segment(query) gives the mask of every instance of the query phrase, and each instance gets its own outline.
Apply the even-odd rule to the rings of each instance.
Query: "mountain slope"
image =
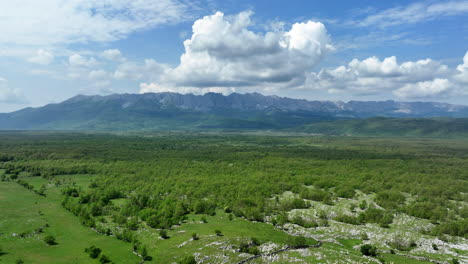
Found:
[[[180,129],[184,130],[199,129],[281,129],[301,126],[312,123],[341,119],[364,118],[377,116],[398,117],[434,117],[438,116],[455,117],[468,117],[468,107],[441,103],[423,102],[414,102],[410,103],[390,101],[374,102],[365,102],[353,101],[349,102],[311,101],[273,96],[264,96],[258,93],[244,94],[235,93],[227,96],[221,94],[209,93],[202,95],[167,93],[149,93],[147,94],[115,94],[107,96],[89,96],[79,95],[57,104],[51,104],[37,108],[27,108],[14,112],[0,115],[0,129],[86,130],[171,130]]]
[[[374,136],[407,136],[430,137],[468,137],[468,118],[392,118],[376,117],[376,118],[345,120],[339,120],[331,122],[321,122],[307,125],[293,130],[303,132],[336,135]]]

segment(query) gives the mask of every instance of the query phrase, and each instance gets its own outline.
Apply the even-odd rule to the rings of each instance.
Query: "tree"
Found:
[[[215,232],[216,235],[219,236],[223,236],[222,232],[220,231],[222,230],[216,229]]]
[[[192,239],[195,240],[199,240],[199,238],[197,234],[198,233],[193,233],[192,235]]]
[[[21,259],[17,259],[15,262],[15,264],[24,264],[24,261]]]
[[[368,244],[361,246],[360,250],[363,255],[368,256],[373,256],[373,257],[377,256],[377,248],[375,246]]]
[[[54,236],[50,235],[48,235],[44,238],[44,242],[49,245],[55,245],[57,244]]]

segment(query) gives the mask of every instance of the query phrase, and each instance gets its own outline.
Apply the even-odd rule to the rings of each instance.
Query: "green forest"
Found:
[[[305,263],[376,263],[459,263],[468,259],[468,141],[461,139],[358,137],[317,136],[295,133],[149,133],[120,134],[60,132],[6,132],[0,134],[0,263],[244,263],[287,263],[299,260]]]

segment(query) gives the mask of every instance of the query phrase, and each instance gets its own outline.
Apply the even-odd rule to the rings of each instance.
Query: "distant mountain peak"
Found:
[[[428,102],[399,102],[391,100],[383,101],[311,101],[303,99],[295,99],[273,95],[266,96],[256,92],[243,94],[233,93],[227,96],[213,92],[200,95],[165,92],[161,93],[94,95],[77,95],[61,103],[51,104],[37,108],[28,108],[6,114],[0,114],[0,129],[92,129],[96,130],[155,129],[216,128],[265,128],[272,129],[296,126],[323,120],[343,119],[373,117],[377,116],[398,117],[468,117],[468,107],[444,103]]]

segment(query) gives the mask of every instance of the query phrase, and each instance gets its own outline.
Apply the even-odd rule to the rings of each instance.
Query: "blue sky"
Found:
[[[0,2],[0,108],[0,112],[8,112],[27,107],[59,102],[78,94],[96,94],[161,92],[165,91],[202,94],[208,92],[233,93],[254,92],[314,100],[372,100],[437,101],[468,105],[468,0],[432,1],[292,1],[140,0],[106,0],[94,1],[72,0],[17,0]]]

